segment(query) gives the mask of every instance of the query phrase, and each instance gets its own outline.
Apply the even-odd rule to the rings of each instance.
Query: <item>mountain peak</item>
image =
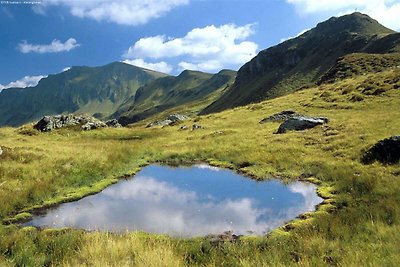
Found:
[[[337,59],[345,55],[355,53],[386,53],[400,51],[400,34],[385,27],[367,15],[356,12],[351,14],[338,17],[333,17],[324,22],[319,23],[316,27],[295,38],[286,41],[262,51],[249,62],[242,66],[238,72],[235,82],[220,98],[203,110],[200,114],[205,114],[260,101],[288,94],[302,87],[316,82],[336,63]]]
[[[338,33],[345,32],[353,33],[370,36],[375,35],[385,35],[395,33],[395,31],[387,28],[382,25],[377,21],[365,14],[358,12],[354,12],[354,13],[337,17],[333,17],[325,21],[320,23],[316,25],[315,31],[317,34],[321,34],[330,35]]]

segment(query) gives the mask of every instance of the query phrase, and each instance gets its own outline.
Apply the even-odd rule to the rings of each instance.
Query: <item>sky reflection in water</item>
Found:
[[[43,227],[70,227],[89,230],[126,231],[139,230],[147,232],[164,233],[174,236],[200,236],[210,234],[218,234],[231,229],[236,234],[253,234],[262,235],[305,212],[314,210],[316,205],[323,200],[316,195],[315,185],[299,182],[285,185],[275,180],[264,182],[257,182],[228,170],[220,169],[206,165],[198,165],[190,167],[174,168],[156,165],[152,165],[142,169],[133,179],[122,181],[107,188],[98,194],[87,197],[75,202],[63,204],[56,208],[50,210],[44,215],[35,216],[33,220],[25,224]]]

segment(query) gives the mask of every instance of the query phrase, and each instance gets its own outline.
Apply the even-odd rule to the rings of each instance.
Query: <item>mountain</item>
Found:
[[[184,70],[179,76],[170,76],[157,79],[139,88],[134,96],[127,100],[112,117],[119,117],[119,122],[124,125],[138,121],[165,110],[181,105],[196,101],[201,101],[213,94],[227,88],[234,80],[237,72],[229,70],[223,70],[214,75],[197,71]]]
[[[168,76],[165,74],[145,69],[119,62],[115,62],[104,66],[98,67],[74,67],[64,72],[49,76],[39,81],[38,86],[27,88],[11,88],[0,91],[0,126],[6,125],[13,126],[17,126],[31,121],[36,120],[45,115],[67,113],[88,113],[100,118],[105,118],[115,112],[125,100],[135,95],[137,89],[143,85],[158,78]]]
[[[288,94],[304,86],[317,82],[336,62],[341,57],[353,53],[374,53],[378,54],[400,52],[400,34],[381,25],[375,20],[366,15],[357,12],[352,14],[339,17],[333,17],[301,35],[260,52],[257,56],[240,68],[234,83],[221,97],[203,110],[200,114],[206,114],[255,102]]]

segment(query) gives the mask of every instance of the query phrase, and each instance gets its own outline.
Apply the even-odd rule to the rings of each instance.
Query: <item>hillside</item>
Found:
[[[320,23],[314,28],[297,37],[262,51],[254,58],[239,69],[234,85],[225,92],[219,99],[203,110],[201,114],[216,112],[226,109],[280,96],[293,92],[303,86],[307,86],[318,81],[322,75],[332,67],[339,58],[352,53],[374,53],[379,54],[395,52],[400,52],[400,34],[393,31],[383,26],[368,16],[360,13],[355,13],[339,17],[334,17],[324,22]]]
[[[13,126],[17,126],[37,119],[45,115],[68,113],[86,113],[93,114],[97,117],[104,118],[114,113],[125,100],[135,95],[137,89],[146,83],[158,78],[167,76],[166,74],[144,69],[123,63],[119,62],[113,63],[99,67],[74,67],[64,72],[54,75],[50,75],[39,82],[37,86],[29,88],[12,88],[4,90],[0,92],[0,126],[6,125]]]
[[[170,76],[161,78],[148,83],[137,90],[136,94],[125,102],[113,117],[119,117],[119,122],[124,125],[142,120],[148,117],[172,108],[193,102],[201,102],[207,100],[206,105],[215,100],[220,94],[222,90],[226,89],[229,85],[233,83],[236,73],[235,71],[223,70],[214,75],[202,72],[185,70],[178,77]]]
[[[147,164],[163,162],[176,166],[199,162],[207,162],[215,166],[234,169],[258,180],[267,180],[273,177],[287,181],[306,180],[317,184],[319,193],[326,199],[316,212],[307,213],[265,236],[253,237],[242,237],[236,242],[213,243],[206,237],[186,239],[141,232],[110,233],[69,229],[51,229],[21,228],[16,225],[0,225],[0,266],[81,266],[122,266],[126,264],[136,266],[222,266],[226,265],[269,266],[397,266],[400,261],[399,247],[400,213],[400,164],[387,165],[376,162],[367,166],[361,162],[361,155],[379,140],[399,134],[400,70],[397,66],[374,72],[368,63],[365,73],[345,77],[340,74],[329,82],[273,99],[184,121],[186,125],[201,124],[204,128],[194,131],[180,129],[181,125],[146,128],[141,124],[133,124],[131,128],[103,129],[87,132],[65,129],[49,133],[33,132],[26,126],[19,128],[0,128],[0,145],[4,151],[0,158],[0,220],[35,207],[51,206],[57,203],[74,200],[101,190],[121,177],[125,178]],[[293,110],[297,113],[328,117],[330,123],[308,130],[275,135],[279,122],[259,123],[263,119],[283,110]],[[378,94],[370,94],[369,87],[385,89]],[[367,61],[374,62],[371,56]]]

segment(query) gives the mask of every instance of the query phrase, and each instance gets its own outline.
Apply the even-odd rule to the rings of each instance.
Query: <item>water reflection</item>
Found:
[[[63,204],[56,208],[48,211],[45,216],[37,216],[31,221],[25,224],[46,227],[71,227],[92,230],[124,231],[129,230],[140,230],[148,232],[165,233],[176,236],[197,236],[221,233],[230,229],[237,234],[246,234],[250,232],[261,235],[304,212],[312,210],[322,200],[315,194],[315,186],[298,182],[285,186],[277,181],[261,182],[256,182],[227,170],[218,169],[204,165],[196,166],[189,168],[173,168],[155,165],[146,167],[132,179],[111,186],[100,193],[75,202]]]

